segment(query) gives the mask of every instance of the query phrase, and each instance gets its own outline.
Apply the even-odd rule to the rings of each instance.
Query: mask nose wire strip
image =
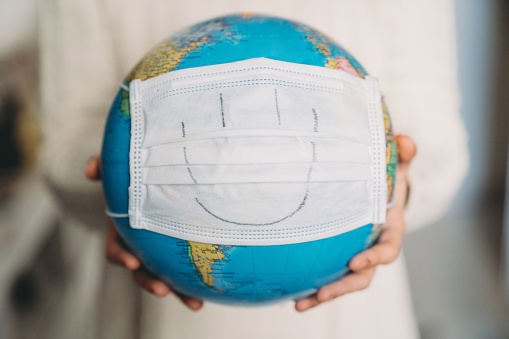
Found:
[[[292,212],[286,216],[280,219],[271,222],[258,224],[252,223],[243,223],[225,219],[217,215],[212,212],[201,203],[197,197],[195,200],[202,209],[215,218],[225,222],[241,226],[269,226],[278,223],[291,217],[302,209],[306,203],[309,193],[309,183],[311,179],[311,174],[313,169],[313,165],[316,161],[316,146],[314,142],[311,142],[312,150],[312,163],[309,169],[306,180],[306,185],[305,194],[302,201],[296,209]],[[189,169],[189,171],[192,179],[196,182]],[[187,157],[186,162],[187,164]]]
[[[105,212],[107,216],[114,218],[120,218],[129,217],[129,214],[127,213],[116,213],[110,212],[107,208]]]

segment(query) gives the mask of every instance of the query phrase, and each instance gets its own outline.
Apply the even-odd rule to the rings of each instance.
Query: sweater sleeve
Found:
[[[409,230],[413,230],[436,221],[445,214],[466,175],[468,164],[467,135],[459,113],[460,102],[457,78],[457,67],[454,4],[452,0],[435,0],[431,1],[399,1],[403,9],[396,14],[385,13],[392,16],[393,22],[384,33],[388,37],[384,57],[385,68],[381,77],[386,100],[393,119],[395,133],[409,135],[417,145],[417,154],[409,170],[410,194],[405,216]]]
[[[88,181],[83,174],[88,158],[99,153],[105,117],[116,87],[116,77],[111,47],[107,42],[107,31],[102,27],[96,1],[65,1],[51,0],[41,2],[39,11],[40,70],[41,68],[40,83],[43,141],[41,156],[41,166],[48,183],[66,214],[76,217],[86,224],[104,226],[104,207],[100,184]]]

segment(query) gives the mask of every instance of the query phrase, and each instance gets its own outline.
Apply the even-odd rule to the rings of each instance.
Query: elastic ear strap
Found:
[[[120,88],[128,92],[130,91],[129,87],[127,86],[126,85],[124,82],[120,82],[118,85]]]
[[[129,215],[130,214],[124,213],[122,214],[118,213],[114,213],[110,211],[107,208],[105,212],[107,216],[114,218],[119,218],[128,217]]]

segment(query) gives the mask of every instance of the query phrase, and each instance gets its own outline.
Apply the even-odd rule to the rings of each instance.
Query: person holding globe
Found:
[[[325,35],[301,23],[257,14],[243,14],[215,18],[186,28],[157,45],[135,68],[123,83],[110,112],[102,151],[104,183],[108,211],[122,237],[152,271],[182,293],[230,304],[260,304],[279,300],[302,299],[326,281],[336,281],[353,255],[373,243],[381,228],[375,212],[367,210],[378,205],[385,216],[386,206],[394,203],[393,196],[397,147],[392,132],[391,120],[377,90],[363,97],[360,93],[376,85],[356,59]],[[369,249],[370,257],[352,260],[376,262],[382,257],[393,259],[398,251],[397,233]],[[135,215],[144,215],[140,221],[151,233],[137,231]],[[145,191],[146,201],[136,202],[135,191]],[[137,149],[134,140],[145,140],[151,146]],[[146,165],[135,168],[138,158],[147,159]],[[199,272],[200,281],[195,285],[190,278]],[[222,124],[216,118],[216,107],[220,107]],[[367,212],[368,217],[358,221],[356,215]],[[257,265],[258,261],[271,263],[270,268]],[[393,226],[389,224],[382,234],[390,234]],[[178,160],[182,149],[186,167]],[[370,175],[356,175],[371,167]],[[187,172],[179,180],[179,171],[187,168]],[[207,233],[215,224],[218,228],[213,234]],[[402,154],[412,156],[412,147]],[[139,109],[135,96],[145,107]],[[346,284],[356,276],[347,275]],[[187,259],[178,253],[191,253]],[[374,198],[362,196],[369,191]],[[129,208],[125,205],[129,191]],[[162,253],[167,262],[160,263]],[[281,168],[285,176],[277,176]],[[379,151],[387,156],[376,157]],[[129,178],[120,179],[129,171]],[[143,79],[143,84],[131,79]],[[165,92],[168,82],[172,88]],[[132,211],[139,205],[140,212]],[[379,184],[375,178],[384,178]]]
[[[421,208],[415,207],[422,203],[423,193],[422,183],[427,181],[423,163],[438,155],[436,148],[430,151],[426,142],[426,132],[418,133],[410,126],[414,126],[419,113],[398,113],[405,105],[394,104],[396,111],[393,115],[396,129],[410,135],[410,137],[399,135],[394,138],[399,150],[398,157],[399,161],[394,194],[396,203],[388,210],[387,220],[377,243],[371,248],[355,256],[349,263],[352,273],[321,288],[316,294],[300,300],[291,306],[304,313],[292,313],[288,304],[257,309],[241,310],[207,304],[201,312],[187,314],[171,301],[160,302],[150,298],[143,302],[145,314],[137,319],[143,322],[141,331],[147,337],[172,335],[180,338],[201,336],[209,333],[205,329],[210,330],[224,337],[227,329],[235,336],[237,330],[244,330],[255,336],[283,337],[297,333],[302,337],[314,333],[321,337],[337,337],[341,334],[351,337],[375,337],[373,333],[384,339],[389,332],[394,337],[408,338],[417,337],[415,325],[407,293],[402,261],[397,258],[405,230],[404,211],[411,212]],[[106,252],[109,260],[131,271],[137,284],[157,296],[165,296],[171,292],[171,288],[145,270],[138,259],[126,248],[110,220],[106,240]],[[461,179],[466,165],[464,152],[460,152],[454,169],[443,170],[444,177],[451,182],[451,176],[455,178],[442,199],[443,206],[437,207],[434,213],[424,212],[430,218],[422,217],[416,211],[418,222],[413,224],[425,224],[442,213]],[[359,328],[360,320],[353,320],[350,324],[346,318],[352,319],[371,314],[370,309],[379,309],[383,304],[390,309],[387,316],[397,318],[398,326],[388,321],[386,316],[378,311],[379,319],[373,318],[373,329]],[[450,147],[464,150],[464,140],[462,127],[454,110],[443,119],[449,131],[456,131],[457,139]],[[98,157],[93,157],[85,168],[87,177],[94,180],[102,178]],[[194,311],[203,307],[201,300],[180,295],[186,306]],[[96,92],[92,100],[86,104],[92,108],[96,100],[106,106],[106,96]],[[391,101],[401,88],[396,86],[395,92],[384,90],[392,114]],[[91,131],[90,121],[74,128]],[[428,159],[411,163],[418,148],[417,155]],[[441,85],[451,85],[454,89],[454,75]],[[51,159],[47,164],[47,170],[53,178],[51,167],[55,160]],[[376,307],[368,301],[374,297],[381,298]],[[204,328],[193,328],[191,324],[197,322],[204,324]],[[252,321],[267,324],[264,328],[255,327]],[[62,144],[61,137],[59,141],[48,142],[46,146]],[[421,165],[419,171],[412,173],[412,167]],[[396,261],[395,264],[385,267],[378,266]],[[399,73],[387,65],[393,75]],[[95,62],[90,60],[90,64],[99,63],[100,57]],[[58,190],[58,180],[53,181]],[[349,294],[364,289],[362,293]],[[350,24],[346,17],[343,22]],[[408,189],[408,181],[413,189]],[[301,20],[308,23],[304,16]],[[445,175],[450,170],[454,173]],[[73,103],[79,100],[76,96]],[[67,120],[61,115],[63,121]]]

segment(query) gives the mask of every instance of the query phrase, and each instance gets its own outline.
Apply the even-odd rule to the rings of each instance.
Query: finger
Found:
[[[394,190],[394,205],[389,209],[387,217],[389,223],[389,214],[398,215],[402,214],[409,198],[408,169],[416,153],[416,146],[412,139],[404,135],[396,135],[395,140],[398,146],[398,162],[395,187]]]
[[[318,305],[320,303],[317,298],[317,294],[316,293],[312,295],[303,299],[299,300],[295,303],[295,309],[300,312],[306,311],[307,310]]]
[[[400,216],[403,215],[406,204],[409,197],[409,192],[408,169],[411,162],[400,162],[397,168],[396,181],[394,189],[394,205],[388,210],[387,219],[388,224],[392,215],[396,215]]]
[[[90,180],[96,181],[101,179],[101,168],[100,159],[98,155],[95,155],[90,158],[87,164],[85,169],[85,173],[86,177]]]
[[[133,278],[138,285],[149,292],[159,297],[163,297],[167,295],[172,291],[169,286],[155,277],[149,272],[145,268],[141,268],[133,272]],[[199,310],[203,306],[203,302],[201,300],[183,295],[179,293],[175,292],[175,294],[186,306],[192,310]]]
[[[408,166],[414,157],[416,153],[416,146],[412,139],[405,135],[398,135],[394,138],[398,147],[398,156],[400,163],[404,166]]]
[[[391,263],[396,260],[399,254],[400,246],[400,242],[396,244],[392,243],[380,243],[362,252],[356,256],[350,261],[349,266],[350,269],[355,272],[359,272],[367,268],[371,268],[381,264],[387,264]]]
[[[399,254],[401,248],[405,230],[404,222],[401,216],[397,218],[392,218],[391,225],[387,224],[384,227],[375,245],[370,248],[363,251],[352,258],[349,263],[349,267],[351,270],[356,272],[369,267],[373,267],[380,264],[389,264],[396,260]]]
[[[195,311],[201,309],[203,305],[203,301],[202,300],[183,295],[179,293],[175,292],[175,293],[177,296],[186,306]]]
[[[373,267],[357,272],[346,275],[345,277],[323,287],[318,291],[317,296],[317,300],[320,302],[324,302],[352,292],[362,290],[368,287],[370,283],[375,272],[375,268]]]
[[[133,272],[133,278],[136,283],[141,287],[151,293],[157,296],[162,297],[168,295],[171,291],[167,285],[153,277],[145,270],[145,269],[141,268]]]
[[[295,306],[296,310],[301,312],[309,309],[329,300],[339,297],[352,292],[362,290],[368,287],[371,281],[375,271],[375,268],[369,268],[358,272],[349,274],[343,278],[337,281],[322,287],[316,294],[301,300],[297,301]]]
[[[140,263],[138,259],[132,254],[126,250],[122,244],[119,236],[111,220],[112,219],[108,219],[108,230],[106,240],[106,257],[109,262],[126,268],[130,270],[135,270],[140,267]]]

